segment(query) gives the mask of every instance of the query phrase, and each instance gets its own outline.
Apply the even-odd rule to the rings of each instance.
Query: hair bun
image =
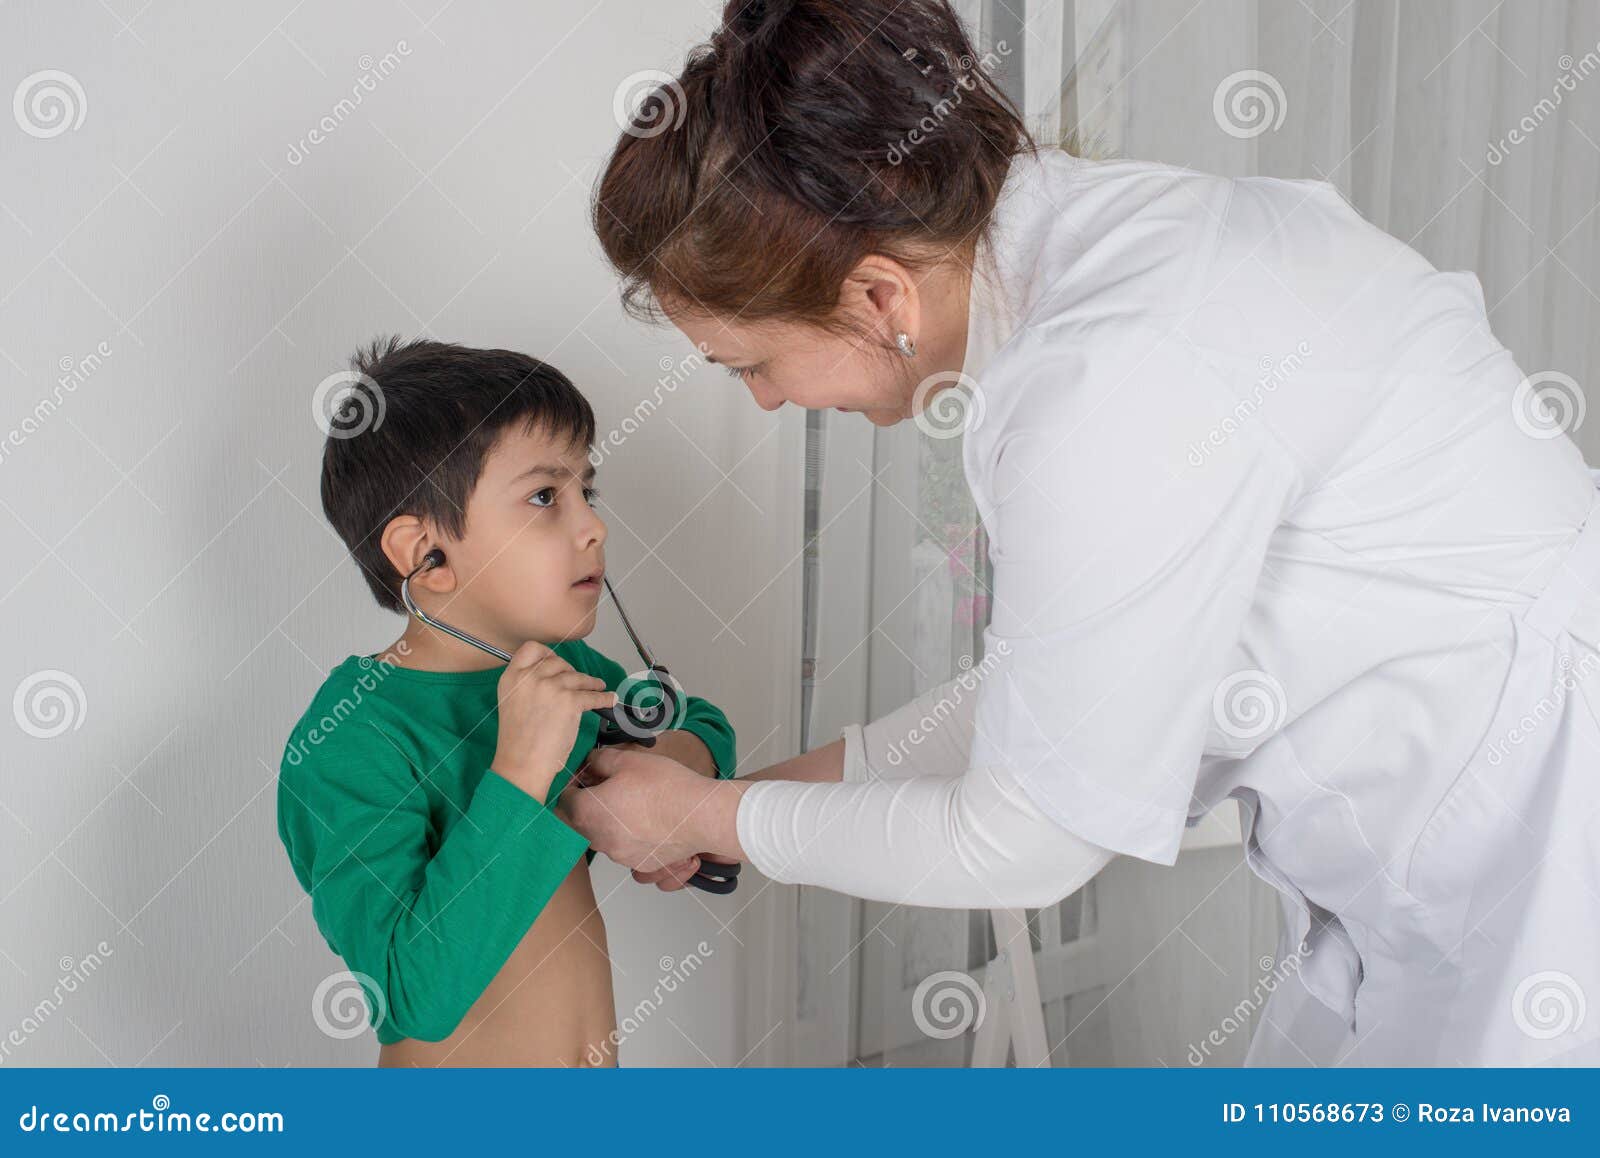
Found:
[[[761,38],[770,34],[795,7],[796,0],[728,0],[723,10],[722,23],[725,30],[742,40]]]
[[[865,256],[880,253],[918,270],[947,255],[965,260],[984,235],[1014,157],[1034,147],[1023,120],[995,78],[1007,50],[1003,40],[981,58],[951,0],[729,0],[708,43],[692,49],[674,95],[683,108],[671,131],[626,127],[595,190],[591,219],[607,258],[624,280],[623,301],[636,316],[659,317],[678,307],[710,317],[840,322],[840,285]]]

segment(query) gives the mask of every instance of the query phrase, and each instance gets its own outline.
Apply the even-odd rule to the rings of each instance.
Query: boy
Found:
[[[290,736],[279,772],[279,834],[325,939],[365,987],[383,1065],[578,1065],[609,1054],[614,1012],[606,934],[589,879],[585,839],[557,817],[555,800],[594,745],[600,709],[612,705],[625,669],[586,645],[603,589],[605,526],[592,507],[594,417],[587,401],[559,371],[524,354],[394,338],[361,351],[351,363],[357,374],[325,445],[321,485],[323,508],[382,606],[404,613],[399,584],[436,548],[446,561],[416,574],[410,592],[422,611],[514,654],[509,664],[410,617],[401,638],[375,656],[351,656],[333,669]],[[659,734],[654,750],[707,775],[732,776],[735,736],[720,710],[687,695],[675,729]]]

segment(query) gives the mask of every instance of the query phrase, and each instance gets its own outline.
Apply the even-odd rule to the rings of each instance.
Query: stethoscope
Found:
[[[677,713],[679,702],[675,683],[665,667],[657,663],[633,627],[607,576],[602,575],[602,581],[640,658],[662,695],[658,702],[637,705],[626,702],[620,696],[613,708],[589,709],[601,718],[601,725],[594,746],[634,743],[644,747],[654,746],[657,733],[667,729]],[[411,579],[424,571],[443,565],[445,557],[441,549],[432,549],[402,581],[400,591],[402,601],[409,613],[433,628],[509,663],[513,656],[501,648],[430,616],[417,605],[410,591]],[[714,863],[702,859],[701,866],[687,883],[710,893],[727,894],[735,890],[741,863]]]

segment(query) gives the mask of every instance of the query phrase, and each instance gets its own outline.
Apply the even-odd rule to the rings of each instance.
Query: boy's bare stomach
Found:
[[[438,1043],[409,1038],[380,1047],[379,1066],[559,1066],[612,1065],[616,1060],[608,1039],[615,1026],[612,982],[605,927],[594,897],[586,860],[580,859],[501,969],[452,1034]]]

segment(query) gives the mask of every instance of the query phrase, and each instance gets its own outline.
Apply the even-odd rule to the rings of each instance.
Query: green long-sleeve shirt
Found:
[[[380,1043],[412,1038],[434,1041],[448,1037],[503,965],[588,845],[549,807],[490,769],[498,739],[497,685],[504,665],[468,672],[428,672],[379,663],[371,656],[351,656],[331,671],[287,741],[278,783],[278,828],[295,874],[312,899],[313,915],[328,944],[375,994],[369,993],[370,1015]],[[735,734],[720,709],[690,695],[677,725],[705,742],[721,778],[733,775]],[[624,668],[579,640],[552,646],[573,668],[602,678],[612,691],[628,676]],[[551,805],[594,745],[600,717],[586,711],[570,756],[547,794]]]

